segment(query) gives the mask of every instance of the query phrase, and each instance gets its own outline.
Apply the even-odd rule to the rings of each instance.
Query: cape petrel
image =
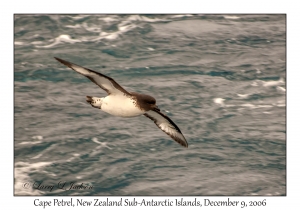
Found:
[[[141,115],[144,115],[149,118],[164,132],[181,145],[188,148],[188,143],[178,127],[169,117],[159,111],[161,110],[156,106],[156,100],[151,96],[127,91],[122,87],[113,79],[107,76],[95,71],[78,65],[64,60],[56,57],[54,58],[68,67],[90,79],[94,83],[107,92],[108,96],[101,98],[90,96],[86,96],[86,101],[94,107],[103,110],[103,111],[115,116],[126,117],[133,117]]]

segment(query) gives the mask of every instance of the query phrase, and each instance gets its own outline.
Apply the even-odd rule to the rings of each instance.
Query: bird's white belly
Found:
[[[125,96],[118,96],[110,95],[106,97],[102,100],[102,102],[101,109],[105,112],[106,112],[112,115],[123,117],[133,117],[141,115],[145,113],[145,111],[144,111],[139,108],[134,104],[134,100]]]

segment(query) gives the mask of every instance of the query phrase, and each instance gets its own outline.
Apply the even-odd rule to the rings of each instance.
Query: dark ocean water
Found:
[[[286,15],[15,15],[14,48],[14,161],[15,195],[286,195]],[[185,149],[156,127],[154,123],[144,116],[132,118],[118,118],[93,108],[85,102],[85,95],[103,97],[107,94],[87,79],[57,62],[53,56],[67,60],[100,72],[113,78],[127,90],[151,95],[156,98],[158,106],[178,125],[189,143],[189,148]],[[81,189],[65,190],[56,188],[58,182],[65,183],[65,188],[72,182],[86,186],[93,186],[92,189]]]

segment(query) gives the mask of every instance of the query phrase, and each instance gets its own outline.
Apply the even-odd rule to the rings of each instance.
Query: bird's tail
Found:
[[[101,109],[102,102],[102,98],[95,97],[91,96],[86,96],[86,101],[90,104],[95,108],[97,108]]]

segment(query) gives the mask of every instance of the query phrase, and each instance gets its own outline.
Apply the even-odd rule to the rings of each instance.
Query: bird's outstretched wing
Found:
[[[162,113],[157,109],[153,110],[151,110],[145,113],[144,115],[152,120],[161,130],[167,134],[173,139],[181,145],[185,147],[188,147],[188,144],[185,138],[176,124],[167,116]]]
[[[109,94],[107,95],[114,94],[112,95],[119,94],[123,94],[131,96],[129,95],[132,95],[123,88],[115,81],[111,78],[107,76],[95,71],[78,65],[64,60],[56,57],[53,57],[57,60],[68,67],[72,69],[80,74],[84,75],[94,83],[104,90]]]

